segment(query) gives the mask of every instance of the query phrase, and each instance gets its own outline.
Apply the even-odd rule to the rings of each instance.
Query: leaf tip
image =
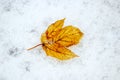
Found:
[[[62,19],[63,21],[67,19],[65,18]]]

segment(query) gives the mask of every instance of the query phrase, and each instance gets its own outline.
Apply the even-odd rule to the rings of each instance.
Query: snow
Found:
[[[120,24],[120,0],[0,0],[0,80],[120,80]],[[65,25],[73,25],[79,28],[84,34],[83,38],[79,44],[71,47],[70,48],[73,52],[79,55],[80,57],[65,61],[60,61],[50,57],[46,56],[44,50],[40,47],[34,49],[28,52],[26,49],[40,43],[40,35],[47,29],[48,25],[54,22],[59,19],[64,19],[62,18],[66,18]]]

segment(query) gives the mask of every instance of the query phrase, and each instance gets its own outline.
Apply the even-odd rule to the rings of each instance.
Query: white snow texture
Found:
[[[120,80],[120,0],[0,0],[0,80]],[[73,25],[79,28],[84,34],[84,35],[80,43],[69,48],[73,51],[73,52],[80,56],[80,57],[65,61],[60,61],[52,57],[46,56],[46,54],[42,47],[40,46],[28,52],[26,49],[40,43],[40,37],[42,33],[46,31],[48,25],[58,20],[66,17],[65,25]]]

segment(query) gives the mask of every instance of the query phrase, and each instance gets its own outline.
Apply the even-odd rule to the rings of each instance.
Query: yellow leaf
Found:
[[[64,21],[66,19],[61,19],[63,20],[59,20],[49,26],[46,32],[42,34],[41,39],[42,44],[43,44],[42,46],[48,56],[51,56],[61,60],[65,60],[70,59],[78,56],[72,52],[72,51],[66,48],[72,45],[74,45],[80,42],[78,41],[82,38],[83,34],[78,28],[71,26],[69,26],[63,27]]]
[[[43,48],[48,56],[54,57],[60,60],[67,60],[75,57],[79,57],[70,50],[66,48],[68,48],[68,47],[76,44],[79,43],[80,39],[82,38],[83,34],[79,29],[73,26],[72,25],[63,27],[64,23],[64,20],[66,19],[62,19],[60,20],[59,20],[49,26],[45,33],[44,32],[41,36],[41,40],[42,44],[39,44],[33,47],[28,49],[29,50],[30,50],[38,46],[42,45]]]

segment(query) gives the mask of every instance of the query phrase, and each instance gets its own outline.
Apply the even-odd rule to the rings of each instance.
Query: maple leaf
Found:
[[[66,19],[61,19],[63,20],[59,20],[54,23],[50,25],[49,26],[45,33],[44,32],[41,36],[41,40],[42,44],[39,44],[27,50],[30,50],[40,45],[42,45],[43,48],[48,56],[51,56],[56,58],[60,60],[65,60],[70,59],[75,57],[79,57],[70,50],[66,48],[68,48],[68,47],[76,44],[79,43],[80,39],[82,38],[83,34],[79,29],[73,26],[72,25],[63,27],[64,23],[64,20]]]

